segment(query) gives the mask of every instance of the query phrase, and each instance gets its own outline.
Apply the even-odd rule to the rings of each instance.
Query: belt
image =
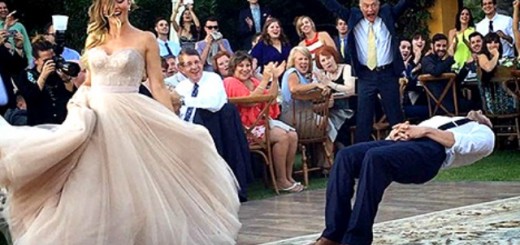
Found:
[[[389,64],[388,64],[381,66],[376,67],[372,70],[366,66],[363,65],[363,67],[370,71],[377,72],[383,71],[392,67],[392,63],[391,63]]]
[[[463,118],[458,120],[449,122],[442,125],[438,127],[438,129],[443,130],[445,130],[453,128],[464,125],[465,124],[471,122],[473,122],[473,120],[467,118]]]

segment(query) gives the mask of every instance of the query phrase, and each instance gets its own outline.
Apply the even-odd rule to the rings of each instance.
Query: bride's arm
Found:
[[[169,109],[173,111],[173,107],[171,101],[169,93],[164,83],[163,76],[161,71],[160,62],[159,50],[156,39],[152,33],[148,32],[146,34],[146,40],[145,62],[146,72],[149,79],[151,92],[154,98],[155,99],[164,105]]]

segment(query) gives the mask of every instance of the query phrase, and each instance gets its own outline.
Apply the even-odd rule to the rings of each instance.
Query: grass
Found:
[[[497,151],[488,157],[468,166],[443,170],[438,174],[434,181],[520,181],[520,151]],[[249,200],[258,200],[276,196],[275,192],[270,188],[266,188],[262,180],[258,179],[250,185],[248,190]],[[321,189],[326,188],[327,182],[327,178],[319,175],[310,176],[309,182],[309,186],[307,190]],[[301,161],[297,156],[295,167],[298,168]],[[287,193],[281,193],[282,196]],[[302,176],[294,176],[297,178]]]

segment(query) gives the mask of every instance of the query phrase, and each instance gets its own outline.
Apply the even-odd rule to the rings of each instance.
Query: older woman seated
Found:
[[[312,76],[311,72],[313,67],[311,54],[307,48],[299,46],[293,48],[290,53],[288,60],[288,67],[282,79],[282,112],[280,119],[285,122],[291,124],[293,123],[293,100],[292,95],[297,94],[299,95],[308,93],[314,90],[321,90],[322,94],[326,95],[330,94],[331,90],[326,84],[317,82],[312,82]],[[337,130],[334,128],[329,120],[328,134],[329,138],[327,145],[328,152],[332,152],[333,144],[337,135]],[[296,100],[294,110],[305,110],[313,107],[312,101],[304,101]],[[315,121],[318,116],[317,114],[312,117],[306,118],[297,117],[296,120],[308,120]],[[306,132],[298,132],[301,134]],[[296,129],[301,131],[303,129]]]
[[[326,45],[316,53],[316,64],[319,71],[315,72],[315,75],[318,81],[328,86],[334,93],[334,103],[332,108],[330,108],[330,118],[335,128],[339,133],[335,143],[338,149],[350,144],[349,134],[350,126],[355,125],[355,120],[352,120],[356,103],[356,96],[352,97],[355,93],[355,77],[352,76],[351,70],[351,66],[346,64],[339,64],[340,56],[338,52],[332,47]]]
[[[230,61],[229,68],[229,73],[231,76],[224,79],[224,84],[226,92],[229,98],[238,97],[252,97],[256,95],[271,94],[276,95],[278,91],[278,78],[283,72],[285,68],[285,62],[278,65],[271,63],[264,67],[263,78],[261,82],[253,76],[252,57],[244,51],[237,51]],[[288,126],[279,121],[269,124],[274,125],[270,128],[268,136],[273,144],[272,149],[277,184],[282,190],[290,192],[300,192],[304,189],[302,185],[294,180],[292,176],[295,159],[298,138],[296,132]],[[265,129],[264,125],[258,126],[253,125],[255,121],[262,109],[263,104],[257,104],[245,106],[239,106],[242,123],[247,127],[255,126],[254,132],[256,137],[264,137]],[[272,104],[270,110],[271,122],[280,114],[279,109],[277,104]],[[270,82],[272,81],[269,89],[266,89]]]

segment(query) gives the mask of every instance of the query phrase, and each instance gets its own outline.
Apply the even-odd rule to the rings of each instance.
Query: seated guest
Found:
[[[182,72],[187,78],[179,83],[175,88],[178,94],[183,97],[184,106],[181,107],[181,111],[180,118],[189,122],[193,122],[195,113],[197,109],[205,109],[214,112],[219,111],[227,101],[227,97],[222,80],[218,75],[212,72],[207,72],[202,70],[203,63],[197,51],[193,49],[188,48],[181,51],[179,55],[179,66]]]
[[[9,108],[6,112],[4,116],[5,119],[9,124],[19,126],[27,125],[27,106],[23,97],[19,94],[17,94],[16,97],[16,107],[14,108]]]
[[[180,109],[179,117],[185,121],[203,125],[207,128],[212,137],[218,152],[227,162],[235,175],[241,188],[239,192],[239,198],[243,201],[247,200],[247,185],[252,179],[251,163],[248,145],[243,129],[238,111],[234,105],[227,103],[227,97],[222,79],[216,73],[203,71],[203,61],[197,51],[190,48],[182,49],[178,58],[180,70],[188,79],[183,80],[175,87],[175,91],[181,96],[182,105]]]
[[[338,149],[350,144],[350,127],[355,125],[355,119],[352,118],[354,114],[355,105],[351,105],[350,101],[355,104],[356,97],[350,97],[355,94],[355,79],[352,75],[352,70],[350,65],[343,64],[339,64],[341,58],[338,52],[333,47],[327,46],[323,46],[316,54],[316,64],[319,71],[315,73],[317,80],[330,88],[332,92],[341,97],[342,98],[335,99],[332,107],[329,111],[329,116],[335,128],[338,132],[338,136],[335,143]]]
[[[174,75],[178,72],[178,68],[176,63],[176,57],[174,56],[164,56],[166,57],[161,57],[165,60],[166,64],[165,77],[166,78],[170,77]]]
[[[418,81],[417,79],[418,75],[417,71],[417,67],[420,67],[420,63],[419,65],[414,62],[414,56],[412,52],[412,42],[407,39],[401,39],[399,49],[404,62],[405,69],[402,76],[405,80],[406,84],[402,96],[402,104],[405,116],[407,118],[421,121],[429,117],[426,97],[423,86],[418,86]]]
[[[432,39],[432,53],[422,59],[422,74],[429,74],[435,77],[443,74],[452,72],[451,68],[454,63],[454,59],[447,51],[447,47],[448,41],[446,35],[438,33],[434,35]],[[427,82],[426,86],[438,100],[448,83],[446,80],[442,81]],[[446,109],[449,112],[454,112],[455,108],[453,95],[453,91],[450,90],[443,99],[441,103]],[[460,89],[455,92],[459,95],[457,97],[458,99],[459,111],[469,110],[472,106],[467,100],[463,99]],[[468,72],[461,71],[457,76],[456,81],[458,84],[457,88],[460,88],[460,83]],[[446,113],[445,111],[439,108],[436,113],[442,114]],[[429,98],[432,108],[435,103],[432,98]]]
[[[326,227],[316,245],[363,244],[371,244],[373,240],[373,223],[386,188],[394,181],[403,184],[419,184],[424,183],[434,178],[441,168],[452,166],[461,166],[471,164],[491,154],[495,143],[495,138],[490,120],[479,111],[470,111],[466,117],[456,117],[436,116],[417,125],[412,125],[407,122],[395,125],[387,140],[368,142],[351,146],[339,152],[334,164],[329,178],[326,197],[325,222]],[[358,179],[355,202],[351,208],[351,200],[354,195],[355,179]]]
[[[213,70],[216,73],[221,76],[222,80],[223,79],[227,77],[230,76],[229,69],[229,64],[231,57],[231,56],[228,52],[224,51],[219,51],[213,58],[212,62]]]
[[[493,114],[497,113],[498,114],[510,113],[515,112],[518,105],[515,97],[508,95],[505,89],[501,85],[500,83],[492,83],[491,80],[494,75],[496,70],[499,65],[499,61],[502,56],[502,44],[500,41],[500,37],[495,33],[489,33],[484,37],[484,41],[481,53],[478,56],[478,63],[481,73],[481,77],[479,83],[479,88],[484,100],[485,111]]]
[[[257,138],[270,137],[272,145],[273,159],[273,163],[275,168],[277,185],[282,190],[290,192],[299,192],[303,190],[303,186],[292,178],[293,168],[296,153],[298,145],[298,140],[296,132],[287,125],[270,127],[269,135],[265,135],[265,127],[262,125],[253,125],[258,117],[264,105],[262,104],[256,104],[252,105],[238,107],[241,117],[242,123],[247,127],[256,126],[254,132]],[[262,81],[257,80],[252,74],[252,57],[242,51],[238,51],[232,58],[230,62],[230,72],[231,76],[224,79],[224,84],[228,97],[252,97],[256,95],[270,94],[277,95],[278,91],[278,86],[277,82],[272,82],[270,88],[266,89],[270,81],[278,81],[278,77],[284,72],[285,67],[285,63],[275,65],[272,63],[265,67]],[[270,117],[273,121],[280,113],[278,105],[275,103],[270,106]],[[273,123],[273,125],[279,125],[284,123],[278,121],[277,123]]]
[[[332,90],[325,84],[317,82],[312,82],[311,73],[313,65],[311,54],[307,48],[299,46],[292,49],[289,55],[287,69],[282,78],[281,90],[282,94],[282,112],[280,120],[292,126],[293,120],[293,115],[301,110],[306,110],[313,107],[312,101],[294,101],[295,108],[293,108],[293,103],[292,94],[305,94],[314,90],[321,90],[323,95],[328,95]],[[333,126],[329,118],[328,137],[327,147],[328,152],[332,152],[333,146],[332,142],[334,142],[337,135],[337,131]],[[297,125],[301,125],[298,120],[315,121],[316,117],[305,118],[297,117],[296,120]],[[305,134],[305,130],[296,128],[299,135]],[[293,109],[297,111],[295,113]]]

